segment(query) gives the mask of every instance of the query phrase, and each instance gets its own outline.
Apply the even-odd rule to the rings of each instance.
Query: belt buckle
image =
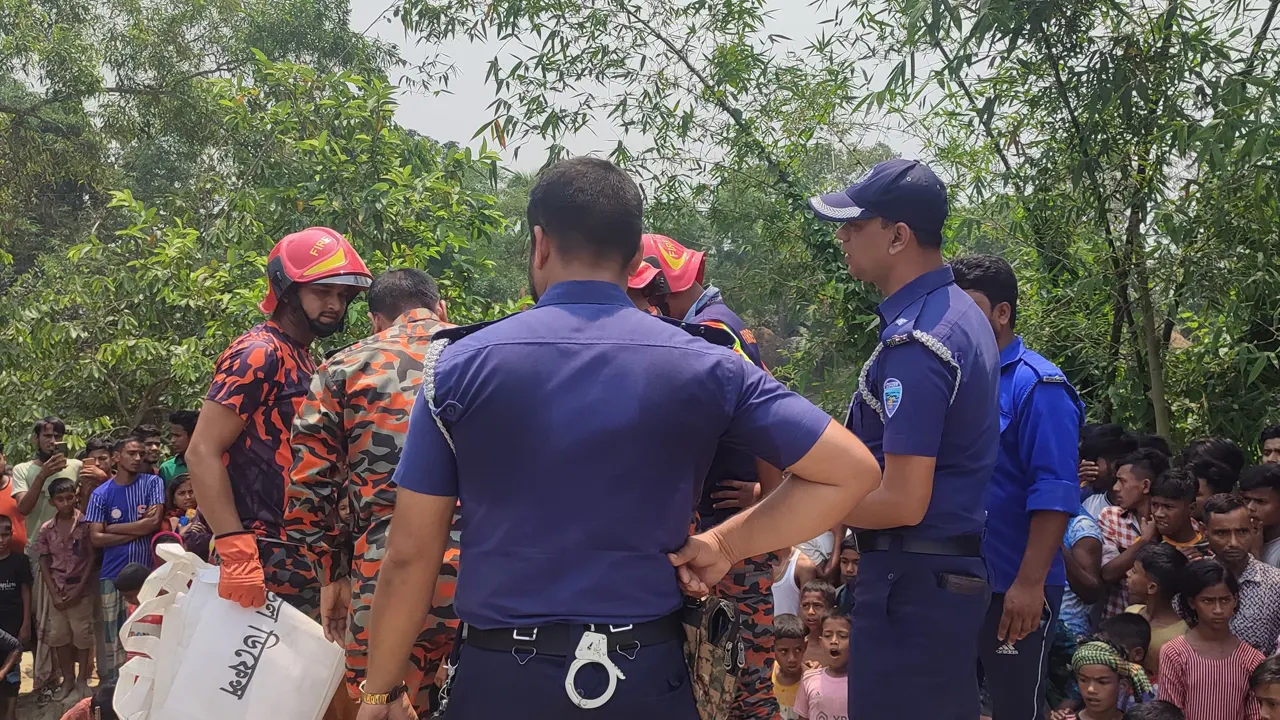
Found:
[[[531,645],[527,646],[521,646],[517,645],[512,648],[511,652],[521,666],[537,655],[537,648]],[[517,628],[512,631],[512,638],[517,641],[531,643],[535,642],[538,634],[538,628],[532,628],[528,635],[522,635],[522,628]],[[517,650],[527,649],[530,653],[522,656]]]
[[[568,671],[565,681],[565,690],[570,700],[577,706],[583,709],[592,709],[600,707],[608,701],[614,693],[619,679],[626,680],[625,675],[608,657],[608,639],[605,635],[591,631],[585,631],[575,651],[575,658]],[[607,689],[598,697],[590,699],[581,697],[573,683],[577,673],[588,664],[598,664],[604,667],[609,677]]]

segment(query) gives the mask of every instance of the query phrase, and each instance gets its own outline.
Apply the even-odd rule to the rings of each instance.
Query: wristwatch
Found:
[[[370,693],[365,690],[365,683],[361,682],[359,686],[361,704],[366,705],[388,705],[397,700],[407,692],[407,688],[406,683],[402,682],[388,692],[384,693]]]

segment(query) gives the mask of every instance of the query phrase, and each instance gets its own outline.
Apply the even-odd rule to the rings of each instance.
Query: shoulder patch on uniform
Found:
[[[663,316],[658,316],[662,321],[679,328],[691,335],[701,338],[713,344],[732,349],[736,343],[736,339],[732,333],[724,329],[697,323],[687,323]]]
[[[900,405],[902,400],[903,392],[903,387],[900,381],[895,378],[890,378],[885,381],[883,388],[883,405],[885,412],[888,417],[892,417]]]
[[[441,327],[432,334],[432,339],[443,339],[452,342],[459,340],[475,333],[512,316],[508,315],[496,320],[468,325],[459,326]]]
[[[1061,375],[1053,375],[1040,378],[1042,382],[1059,383],[1066,383],[1068,379]]]

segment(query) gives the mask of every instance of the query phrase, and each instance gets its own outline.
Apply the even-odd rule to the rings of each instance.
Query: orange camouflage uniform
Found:
[[[314,374],[310,390],[291,429],[294,455],[287,495],[285,530],[289,541],[310,547],[316,555],[318,573],[329,582],[351,578],[351,606],[348,619],[346,684],[354,698],[365,675],[370,611],[376,579],[386,548],[387,534],[396,499],[396,487],[391,478],[399,462],[411,411],[422,379],[423,359],[433,332],[444,326],[426,309],[414,309],[399,317],[391,328],[352,345],[329,358]],[[439,664],[448,654],[459,622],[452,606],[458,566],[459,513],[455,514],[428,621],[414,646],[407,686],[415,695],[415,708],[421,713],[426,712],[426,696]],[[337,508],[342,501],[350,501],[350,544],[347,529],[338,519]]]

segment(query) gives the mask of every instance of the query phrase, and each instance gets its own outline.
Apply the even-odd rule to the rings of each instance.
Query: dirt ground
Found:
[[[60,720],[62,714],[79,700],[79,696],[74,694],[61,703],[54,702],[44,706],[38,705],[37,696],[31,692],[32,684],[32,653],[24,653],[22,663],[22,681],[16,715],[19,720]],[[96,686],[96,679],[92,684]]]

